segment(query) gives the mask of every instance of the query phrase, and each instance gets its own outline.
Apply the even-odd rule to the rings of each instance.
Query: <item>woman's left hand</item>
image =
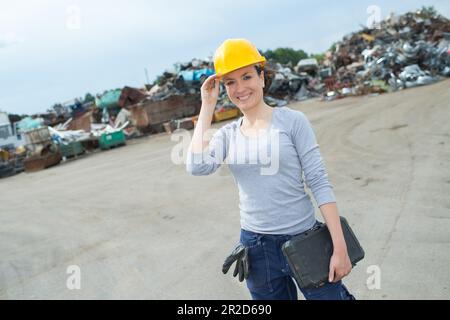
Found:
[[[346,276],[351,272],[352,268],[351,262],[347,252],[346,251],[344,252],[334,252],[331,258],[330,263],[329,282],[337,282],[341,280],[342,278]]]

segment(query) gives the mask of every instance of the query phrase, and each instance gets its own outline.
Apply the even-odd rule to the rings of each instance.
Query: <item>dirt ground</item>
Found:
[[[221,272],[222,261],[238,240],[239,230],[238,193],[232,177],[225,165],[209,177],[193,177],[186,173],[184,165],[171,162],[171,151],[177,143],[164,134],[129,141],[127,146],[86,156],[40,172],[20,174],[0,181],[1,212],[0,217],[0,299],[250,299],[245,284]],[[367,254],[344,281],[357,299],[450,299],[450,293],[450,79],[433,85],[372,97],[357,97],[328,102],[310,100],[289,106],[304,112],[312,122],[337,200],[340,214],[348,218]],[[77,265],[81,272],[81,289],[68,290],[68,266]],[[377,274],[380,282],[372,281]],[[321,218],[320,212],[316,207],[316,215]],[[215,128],[226,123],[216,123]]]

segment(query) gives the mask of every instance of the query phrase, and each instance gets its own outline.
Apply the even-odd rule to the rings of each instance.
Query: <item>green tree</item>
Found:
[[[334,42],[330,47],[328,50],[329,51],[333,52],[332,53],[336,51],[337,43],[338,42]]]
[[[157,76],[153,83],[153,85],[160,85],[162,77],[163,76]]]
[[[267,59],[276,62],[283,64],[286,64],[291,63],[293,66],[297,64],[301,59],[304,59],[308,57],[307,53],[302,50],[297,50],[290,48],[278,48],[274,50],[268,50],[262,54],[267,58]]]
[[[48,111],[46,112],[50,113],[54,113],[59,114],[63,112],[64,110],[64,109],[61,103],[56,103],[54,104],[53,104],[51,108],[46,110]]]
[[[85,96],[83,102],[84,103],[94,102],[95,101],[95,97],[90,93],[88,91]]]
[[[321,54],[310,54],[310,56],[308,57],[316,59],[317,60],[319,64],[325,60],[325,54],[323,53]]]
[[[421,10],[419,15],[423,17],[424,18],[433,18],[437,16],[438,14],[437,10],[433,7],[435,6],[422,6]]]

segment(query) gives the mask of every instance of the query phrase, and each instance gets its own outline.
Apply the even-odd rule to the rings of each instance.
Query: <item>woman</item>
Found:
[[[264,69],[265,59],[251,43],[244,39],[228,39],[217,49],[214,59],[216,73],[205,81],[201,89],[202,106],[190,146],[187,161],[187,171],[194,175],[207,175],[216,171],[225,158],[239,189],[241,225],[241,243],[248,253],[250,269],[246,283],[253,299],[297,299],[297,292],[290,268],[281,250],[282,244],[293,236],[310,229],[316,224],[313,205],[304,188],[302,171],[307,185],[311,190],[331,234],[334,250],[330,263],[329,282],[317,289],[300,289],[306,299],[354,299],[340,280],[350,273],[352,266],[347,252],[334,194],[325,169],[311,124],[302,112],[285,107],[270,107],[263,101],[263,92],[265,85]],[[220,80],[224,83],[228,97],[242,111],[243,117],[220,128],[208,142],[203,137],[210,128],[219,93]]]

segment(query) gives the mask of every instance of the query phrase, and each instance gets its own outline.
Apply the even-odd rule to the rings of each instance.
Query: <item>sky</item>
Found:
[[[151,83],[160,74],[177,62],[186,62],[194,58],[207,58],[212,56],[216,48],[227,38],[247,38],[262,50],[289,47],[312,53],[325,52],[333,42],[341,40],[344,35],[356,31],[374,19],[383,19],[393,12],[400,14],[427,6],[434,6],[443,16],[450,17],[450,0],[421,1],[411,0],[396,1],[372,0],[325,1],[281,0],[237,0],[217,1],[195,0],[191,1],[179,0],[150,1],[138,0],[119,1],[56,0],[22,0],[10,1],[0,0],[0,110],[17,114],[28,114],[44,112],[56,103],[62,103],[77,97],[83,97],[88,92],[95,94],[106,90],[125,86],[142,87],[146,82],[145,68]]]

